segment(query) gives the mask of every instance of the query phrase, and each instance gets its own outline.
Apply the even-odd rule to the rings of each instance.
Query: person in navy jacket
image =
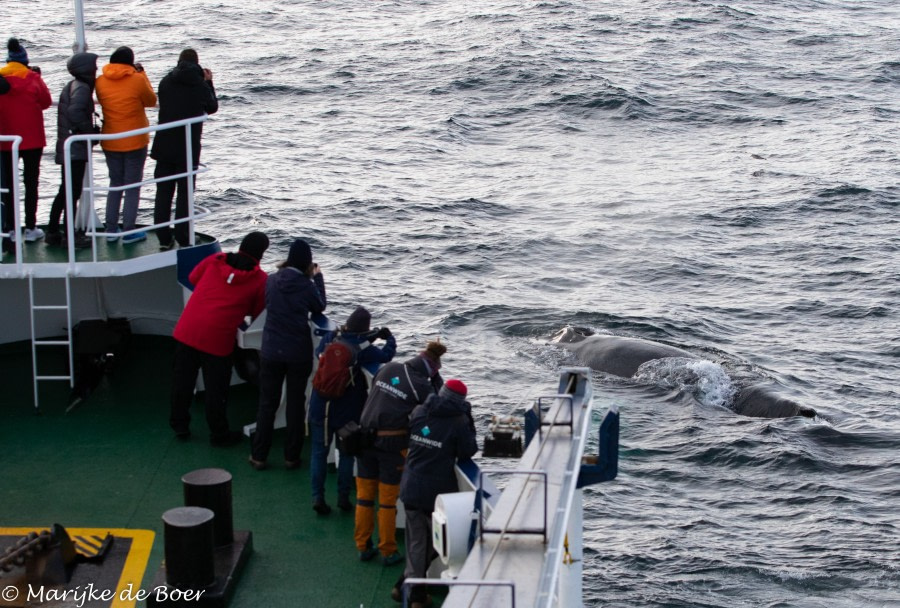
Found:
[[[288,258],[276,273],[268,277],[266,288],[266,320],[264,325],[260,355],[259,396],[256,431],[253,436],[250,464],[258,470],[265,468],[272,442],[275,416],[281,402],[282,384],[286,382],[286,433],[284,449],[285,466],[289,469],[299,468],[304,440],[304,426],[307,383],[313,367],[312,335],[309,325],[310,315],[323,314],[327,303],[324,279],[318,264],[314,264],[310,246],[301,238],[292,243]]]
[[[432,395],[411,413],[409,426],[410,430],[409,449],[400,487],[400,496],[406,510],[406,569],[392,591],[393,599],[399,599],[401,586],[405,578],[425,578],[429,565],[436,555],[431,542],[432,534],[431,522],[436,498],[439,494],[459,491],[454,468],[457,461],[470,459],[478,450],[470,403],[466,400],[467,388],[461,380],[451,379],[444,384],[437,395]],[[410,591],[411,606],[428,605],[428,600],[424,588],[417,586]]]
[[[350,345],[356,354],[351,383],[341,397],[328,400],[313,388],[309,403],[309,420],[312,443],[311,460],[311,479],[313,508],[318,514],[327,515],[331,510],[325,499],[326,462],[328,450],[337,430],[352,421],[358,424],[369,390],[363,366],[386,363],[393,359],[397,346],[396,340],[388,328],[383,327],[375,331],[370,331],[371,314],[362,306],[358,306],[339,330],[330,332],[324,336],[317,349],[316,356],[320,356],[327,346],[337,339]],[[354,509],[349,497],[353,482],[354,457],[339,449],[338,484],[338,508],[347,513]],[[379,348],[372,343],[378,339],[383,339],[386,343]]]

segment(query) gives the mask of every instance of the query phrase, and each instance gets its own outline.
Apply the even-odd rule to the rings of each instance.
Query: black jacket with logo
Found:
[[[456,461],[471,458],[477,451],[476,434],[471,414],[471,405],[462,398],[448,398],[441,395],[431,395],[423,405],[416,407],[411,416],[409,449],[401,483],[400,496],[407,508],[432,512],[438,494],[458,491],[454,467]]]
[[[362,414],[361,423],[363,427],[381,430],[406,430],[409,425],[409,416],[413,409],[439,390],[444,383],[439,373],[429,379],[426,365],[420,355],[403,362],[391,362],[383,366],[376,375]],[[384,443],[382,439],[387,440],[392,438],[376,438],[376,447]],[[406,438],[402,437],[400,450],[405,446]],[[398,441],[387,441],[393,446]]]

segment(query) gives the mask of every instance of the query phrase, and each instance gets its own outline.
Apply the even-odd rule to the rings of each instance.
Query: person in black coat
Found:
[[[57,136],[55,162],[62,166],[62,182],[50,210],[46,240],[46,245],[61,245],[65,231],[66,187],[67,177],[71,184],[73,214],[81,196],[86,165],[90,151],[86,141],[76,142],[70,146],[71,172],[65,163],[65,141],[73,135],[94,133],[94,105],[93,94],[97,69],[97,54],[83,52],[74,55],[67,61],[67,69],[74,78],[65,85],[59,97],[57,112]],[[74,245],[78,248],[89,247],[92,241],[80,233],[75,239]],[[61,215],[63,220],[60,225]]]
[[[467,388],[461,380],[451,379],[444,384],[437,395],[432,395],[414,410],[410,418],[410,432],[409,449],[400,487],[400,496],[406,510],[406,529],[405,533],[407,553],[405,570],[392,591],[393,599],[399,599],[404,578],[425,578],[428,568],[436,554],[431,542],[432,534],[432,515],[437,495],[459,491],[454,468],[457,461],[470,459],[478,450],[470,403],[466,400]],[[416,586],[410,591],[411,606],[427,605],[428,600],[424,587]]]
[[[197,52],[192,49],[185,49],[180,54],[178,64],[161,81],[158,90],[159,112],[159,124],[171,122],[215,113],[218,109],[218,102],[214,88],[212,72],[200,66]],[[197,169],[200,159],[202,128],[202,121],[191,125],[191,141],[192,159],[189,167],[186,161],[185,131],[182,127],[158,131],[155,135],[150,155],[156,162],[154,177],[159,179]],[[188,180],[186,176],[172,180],[158,182],[154,210],[154,224],[170,222],[172,201],[177,189],[175,218],[180,219],[188,216]],[[162,250],[171,249],[174,245],[170,227],[157,228],[156,233]],[[175,238],[181,246],[189,245],[189,228],[186,222],[175,225]]]

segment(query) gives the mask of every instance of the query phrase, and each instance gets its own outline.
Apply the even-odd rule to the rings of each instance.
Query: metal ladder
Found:
[[[70,275],[67,273],[63,278],[65,286],[65,304],[57,304],[38,305],[35,303],[34,278],[33,273],[28,273],[32,355],[34,391],[34,405],[36,412],[40,412],[38,384],[42,381],[54,381],[69,380],[70,387],[74,387],[74,372],[73,347]],[[38,347],[46,346],[66,346],[68,351],[68,375],[38,375],[38,359],[37,355]],[[35,319],[37,312],[65,310],[67,319],[66,326],[66,339],[37,339]],[[60,280],[58,279],[41,279],[45,280]]]

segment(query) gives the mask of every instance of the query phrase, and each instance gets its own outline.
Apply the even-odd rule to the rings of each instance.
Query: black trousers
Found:
[[[286,384],[286,433],[284,449],[285,461],[296,462],[300,460],[304,442],[305,407],[307,383],[312,370],[312,361],[298,362],[278,362],[261,357],[259,381],[260,393],[256,430],[252,439],[252,456],[254,460],[266,462],[272,443],[275,416],[281,402],[282,384]]]
[[[19,150],[19,155],[23,164],[25,228],[36,228],[36,215],[38,200],[38,190],[40,170],[40,164],[44,148],[29,149]],[[12,167],[12,152],[8,150],[0,151],[0,188],[7,190],[0,198],[2,202],[2,211],[0,211],[0,226],[3,232],[10,232],[14,226],[14,219],[12,213],[12,183],[18,176],[18,167]]]
[[[62,167],[62,182],[58,192],[52,203],[48,223],[48,232],[60,232],[60,230],[65,230],[66,192],[66,177],[65,164]],[[77,204],[82,194],[85,171],[87,161],[81,161],[73,160],[71,163],[72,173],[71,178],[73,202],[73,213],[77,208]],[[59,222],[62,215],[62,224]]]
[[[188,181],[186,176],[181,178],[157,183],[154,207],[154,224],[169,222],[171,218],[173,196],[175,199],[175,219],[180,219],[188,216]],[[185,172],[185,167],[181,164],[157,161],[154,175],[157,179]],[[188,223],[175,224],[174,231],[175,238],[181,246],[187,246],[189,242],[189,230]],[[160,244],[169,244],[172,240],[172,229],[167,226],[156,229],[156,233]]]
[[[191,417],[190,412],[198,372],[202,372],[205,389],[204,399],[206,419],[213,439],[223,438],[229,430],[226,412],[227,398],[232,369],[232,355],[222,356],[211,355],[177,341],[173,366],[173,383],[171,396],[170,425],[177,433],[189,431]]]

